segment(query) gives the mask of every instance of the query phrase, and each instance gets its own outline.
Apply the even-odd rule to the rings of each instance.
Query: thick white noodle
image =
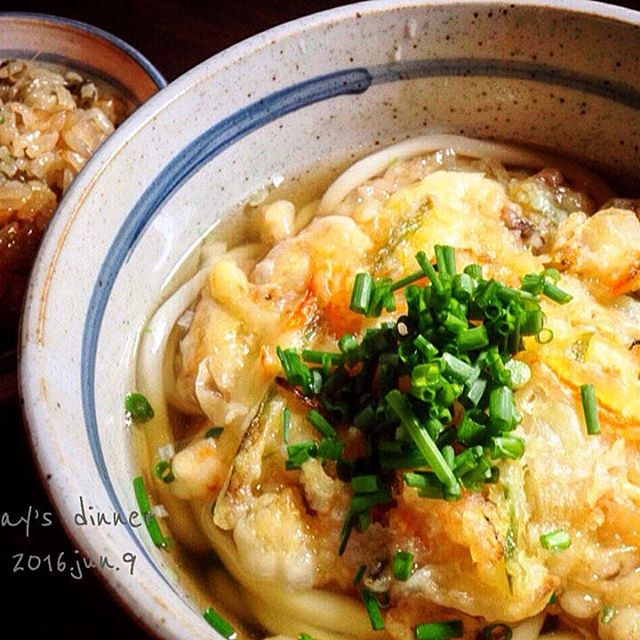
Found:
[[[237,558],[235,546],[229,533],[219,529],[214,523],[207,505],[202,508],[202,527],[223,564],[236,580],[251,596],[246,599],[256,617],[271,633],[298,634],[302,623],[306,629],[322,630],[317,639],[333,640],[341,637],[346,638],[352,637],[364,640],[385,640],[386,634],[372,630],[370,622],[362,603],[348,596],[319,589],[289,590],[250,574],[240,564]],[[285,620],[293,625],[285,629]],[[256,599],[260,601],[259,605],[253,603]]]
[[[533,169],[556,168],[578,188],[587,192],[601,205],[613,196],[613,193],[603,180],[587,169],[564,159],[515,145],[474,139],[456,135],[442,134],[434,134],[407,139],[367,156],[353,165],[338,177],[325,192],[318,207],[317,215],[327,215],[335,210],[348,194],[360,185],[381,174],[388,168],[393,160],[403,160],[445,149],[451,149],[458,155],[474,158],[493,158],[506,165]]]
[[[170,425],[165,390],[165,374],[164,363],[166,350],[170,335],[177,321],[193,302],[205,284],[209,268],[203,268],[185,283],[158,308],[142,334],[139,349],[136,376],[137,390],[146,396],[154,410],[154,417],[144,425],[148,457],[152,463],[158,449],[173,442],[173,436]],[[195,551],[206,551],[208,544],[191,512],[191,506],[174,496],[169,487],[160,483],[155,483],[154,488],[158,499],[171,514],[172,533],[184,544]]]
[[[524,622],[513,628],[513,636],[512,640],[538,640],[540,631],[544,621],[544,614],[539,614],[539,615]]]

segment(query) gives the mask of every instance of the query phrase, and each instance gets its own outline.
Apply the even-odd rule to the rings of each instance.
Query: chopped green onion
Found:
[[[317,454],[317,446],[315,442],[311,441],[307,441],[299,443],[293,444],[287,446],[287,453],[286,470],[292,470],[297,469],[311,457]]]
[[[285,444],[288,444],[289,439],[290,425],[290,411],[288,407],[283,408],[283,417],[282,415],[283,423],[283,440]]]
[[[391,284],[390,291],[395,291],[405,287],[423,278],[424,278],[424,271],[420,270],[409,275]]]
[[[397,551],[394,556],[392,569],[394,578],[400,581],[406,581],[410,578],[414,571],[413,556],[410,552],[404,551]]]
[[[133,483],[134,491],[139,510],[148,532],[154,545],[160,548],[167,549],[170,540],[163,535],[156,518],[152,512],[149,498],[142,476],[134,478]]]
[[[561,304],[565,304],[569,302],[573,299],[572,295],[562,290],[554,284],[545,280],[544,285],[543,283],[542,293],[555,302]]]
[[[415,629],[415,636],[416,640],[448,640],[454,638],[459,638],[463,637],[463,623],[459,620],[452,620],[452,621],[428,623],[417,625]]]
[[[366,511],[371,508],[380,505],[389,503],[392,499],[391,495],[388,489],[384,488],[371,493],[354,495],[351,500],[350,511],[355,514]]]
[[[208,607],[203,614],[204,619],[207,621],[214,630],[227,640],[233,640],[237,637],[237,633],[230,623],[228,622],[218,613],[211,607]]]
[[[361,582],[363,578],[367,568],[365,564],[361,564],[358,568],[354,577],[352,584],[357,585]]]
[[[541,344],[548,344],[553,340],[554,334],[552,330],[548,328],[545,328],[540,331],[536,337],[536,341]]]
[[[554,552],[565,550],[571,546],[571,538],[567,532],[561,529],[559,529],[540,535],[540,543],[544,549]]]
[[[481,636],[481,640],[512,640],[513,634],[511,627],[503,623],[498,623],[486,626],[482,629]]]
[[[519,459],[523,455],[525,447],[525,443],[522,438],[515,436],[502,436],[491,438],[490,445],[490,451],[493,459]]]
[[[205,432],[204,437],[206,439],[212,438],[213,439],[218,439],[221,435],[223,433],[224,429],[223,427],[212,427]]]
[[[595,435],[600,434],[601,430],[600,427],[594,386],[591,384],[585,384],[580,387],[581,398],[587,432],[590,435]]]
[[[452,489],[458,487],[458,482],[451,469],[443,458],[442,454],[426,431],[422,428],[409,404],[408,399],[397,390],[393,390],[386,395],[386,402],[391,407],[411,436],[420,451],[439,480],[447,487]]]
[[[315,640],[313,637],[308,634],[304,633],[300,633],[297,640]]]
[[[446,366],[446,371],[456,380],[465,383],[473,379],[477,374],[477,370],[473,367],[450,353],[443,353],[442,359]]]
[[[339,460],[342,454],[344,446],[340,441],[334,438],[323,438],[317,448],[317,457],[322,460]]]
[[[308,393],[312,391],[314,382],[312,374],[310,370],[300,359],[297,353],[292,349],[282,349],[277,346],[276,351],[277,355],[282,365],[283,371],[289,384],[301,386],[304,393]]]
[[[453,247],[446,245],[434,245],[434,251],[439,274],[445,274],[452,277],[456,275],[455,252]]]
[[[307,421],[313,426],[314,426],[319,433],[328,438],[336,438],[336,432],[329,422],[317,411],[314,409],[310,409],[306,416]]]
[[[459,333],[456,338],[456,343],[460,352],[466,352],[482,348],[489,345],[489,340],[486,328],[483,324],[470,329],[466,329]]]
[[[437,273],[432,265],[427,258],[425,252],[421,251],[416,254],[416,260],[420,266],[424,274],[431,282],[435,291],[438,292],[443,292],[443,286]]]
[[[600,615],[600,622],[604,625],[609,624],[615,617],[618,613],[617,609],[609,605],[605,605],[602,609]]]
[[[492,390],[489,400],[489,416],[492,427],[495,426],[497,432],[510,431],[513,425],[515,417],[513,395],[510,389],[505,386],[500,386]]]
[[[354,312],[364,314],[368,311],[373,289],[373,279],[369,273],[358,273],[356,276],[349,307]]]
[[[172,466],[170,461],[164,460],[160,460],[156,465],[153,472],[155,477],[161,480],[165,483],[170,483],[175,480],[175,476],[172,471]]]
[[[305,362],[320,364],[323,364],[327,358],[330,360],[331,364],[336,364],[342,362],[343,356],[341,353],[320,351],[316,350],[302,350],[302,356]]]
[[[466,266],[463,270],[464,273],[470,276],[476,280],[481,280],[483,276],[482,273],[482,267],[477,264],[471,264]]]
[[[378,602],[373,592],[366,588],[362,588],[360,592],[361,597],[365,605],[366,610],[370,620],[372,629],[377,631],[385,628],[383,619],[380,610]]]
[[[380,488],[378,481],[378,477],[375,475],[366,475],[364,476],[356,476],[351,479],[351,485],[355,493],[373,493],[379,490]]]
[[[150,421],[154,416],[154,410],[145,396],[139,393],[129,393],[125,398],[125,409],[131,416],[134,422],[142,423]]]

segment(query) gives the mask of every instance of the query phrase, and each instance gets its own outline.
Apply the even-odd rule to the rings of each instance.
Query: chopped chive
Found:
[[[285,407],[283,410],[282,420],[283,418],[283,440],[286,445],[289,441],[290,425],[290,411],[288,407]]]
[[[318,364],[323,364],[328,357],[332,365],[340,363],[344,357],[341,353],[320,351],[316,350],[302,350],[303,361]]]
[[[204,619],[209,623],[212,628],[227,640],[233,640],[237,637],[237,633],[230,623],[228,622],[218,613],[211,607],[208,607],[203,614]]]
[[[470,384],[466,394],[467,399],[474,405],[478,405],[480,402],[487,388],[488,382],[485,378],[479,378],[470,383]]]
[[[416,260],[420,266],[424,274],[431,282],[435,291],[439,292],[443,291],[443,286],[437,273],[432,265],[427,258],[424,251],[421,251],[416,254]]]
[[[467,274],[476,280],[481,280],[483,276],[482,273],[482,267],[477,264],[470,264],[463,269],[463,273]]]
[[[311,441],[307,441],[299,443],[293,444],[287,446],[287,454],[286,469],[289,470],[299,469],[303,463],[307,461],[311,457],[317,454],[317,446],[315,442]]]
[[[543,285],[542,292],[546,296],[550,299],[560,304],[565,304],[569,302],[573,299],[572,295],[564,291],[549,281],[545,280]]]
[[[155,546],[165,549],[168,547],[168,539],[164,536],[156,519],[152,512],[148,493],[145,486],[143,477],[139,476],[133,480],[134,491],[140,514],[141,515],[151,539]]]
[[[142,423],[150,421],[155,416],[154,411],[151,405],[145,396],[139,393],[129,393],[125,398],[125,409],[131,416],[134,422]]]
[[[489,416],[491,425],[495,426],[495,430],[499,432],[508,431],[512,428],[514,421],[514,406],[513,395],[510,389],[505,386],[500,386],[492,390],[489,400]]]
[[[160,460],[156,465],[153,473],[155,477],[168,484],[175,480],[175,476],[172,471],[172,466],[170,461],[166,460]]]
[[[366,475],[364,476],[356,476],[351,479],[351,485],[355,493],[373,493],[379,490],[378,477],[375,475]]]
[[[416,640],[449,640],[453,638],[459,638],[463,637],[463,623],[459,620],[452,620],[452,621],[428,623],[417,625],[415,629],[415,636]]]
[[[315,640],[311,635],[304,633],[300,633],[298,636],[297,640]]]
[[[536,337],[536,341],[541,344],[548,344],[553,340],[554,334],[552,330],[548,328],[544,328],[538,333]]]
[[[306,416],[307,421],[313,426],[314,426],[319,433],[328,438],[336,438],[336,432],[329,422],[315,409],[310,409]]]
[[[590,435],[595,435],[600,434],[601,430],[600,427],[594,386],[591,384],[585,384],[580,387],[581,398],[587,432]]]
[[[364,272],[356,275],[350,302],[349,307],[353,312],[358,313],[365,314],[369,307],[373,289],[373,279],[369,273]]]
[[[361,597],[365,605],[366,610],[369,617],[372,629],[377,631],[385,628],[383,619],[380,610],[379,605],[374,593],[364,587],[360,592]]]
[[[451,277],[456,276],[455,253],[454,248],[448,245],[434,245],[434,251],[439,274],[445,274]]]
[[[392,571],[393,569],[393,575],[396,580],[402,581],[406,581],[410,578],[414,571],[413,556],[410,552],[400,550],[395,553],[393,560]]]
[[[367,568],[365,564],[361,564],[358,568],[355,574],[353,579],[352,584],[357,585],[361,582],[363,578]]]
[[[442,356],[442,360],[446,366],[446,371],[456,380],[465,383],[477,375],[477,370],[473,367],[450,353],[444,353]]]
[[[340,441],[334,438],[323,438],[317,448],[317,457],[322,460],[340,460],[344,446]]]
[[[411,436],[420,451],[439,480],[446,486],[452,488],[458,486],[458,481],[444,459],[442,454],[426,431],[421,426],[412,410],[407,398],[396,389],[387,394],[386,401],[400,419],[401,422]]]
[[[456,336],[456,343],[460,352],[466,352],[482,348],[489,345],[489,340],[486,328],[483,324],[469,329],[465,329]]]
[[[352,497],[350,508],[351,513],[356,514],[367,510],[376,506],[389,503],[392,499],[391,495],[388,489],[384,488],[371,493],[363,494],[357,494]]]
[[[604,625],[609,624],[615,617],[618,613],[617,609],[609,605],[605,605],[602,609],[600,615],[600,622]]]
[[[213,439],[218,439],[221,435],[223,433],[224,429],[223,427],[212,427],[205,432],[204,437],[206,439],[212,438]]]
[[[481,636],[481,640],[512,640],[513,634],[511,627],[503,623],[498,623],[486,626],[482,629]]]
[[[398,290],[407,286],[425,277],[424,271],[420,270],[409,275],[391,284],[390,289],[391,292]]]
[[[491,438],[490,445],[490,451],[493,459],[519,459],[523,455],[525,447],[525,443],[522,438],[515,436],[502,436]]]
[[[531,370],[527,364],[519,360],[511,359],[505,364],[505,368],[510,372],[512,385],[512,389],[519,389],[528,383],[531,377]]]
[[[554,552],[558,552],[566,549],[571,546],[571,538],[567,532],[562,529],[559,529],[540,535],[540,543],[544,549]]]
[[[558,599],[556,594],[554,591],[551,595],[547,604],[550,605],[557,603]]]

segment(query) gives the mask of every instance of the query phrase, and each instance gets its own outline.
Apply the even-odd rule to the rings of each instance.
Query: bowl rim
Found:
[[[366,2],[349,4],[297,18],[250,37],[210,57],[176,79],[164,90],[154,96],[132,115],[105,143],[91,159],[92,172],[82,172],[80,182],[76,179],[57,209],[64,210],[66,218],[73,216],[82,205],[84,188],[93,188],[106,168],[126,145],[130,137],[134,137],[159,113],[169,107],[187,91],[191,91],[243,55],[254,54],[288,36],[292,36],[308,27],[331,23],[354,17],[358,14],[369,15],[395,10],[426,7],[446,4],[436,0],[371,0]],[[20,394],[33,452],[41,476],[58,514],[65,512],[65,500],[61,489],[53,490],[45,480],[46,474],[55,462],[36,449],[35,433],[46,428],[46,413],[32,400],[37,399],[39,389],[36,376],[29,376],[29,370],[36,367],[37,356],[25,354],[25,339],[28,324],[37,333],[40,319],[39,310],[44,303],[39,294],[52,276],[53,271],[45,256],[52,257],[66,227],[59,216],[55,226],[55,234],[47,234],[33,267],[23,318],[23,327],[20,337]],[[640,11],[589,0],[510,0],[510,4],[520,7],[546,8],[588,16],[594,16],[640,26]],[[117,580],[112,581],[99,572],[115,599],[123,604],[133,618],[155,634],[160,634],[150,625],[157,620],[156,612],[150,604],[150,598],[136,592],[135,599],[127,600],[116,589]],[[495,0],[448,0],[448,5],[495,6]],[[70,538],[80,546],[86,547],[77,533],[60,518]],[[168,625],[163,628],[168,637],[174,637]],[[67,487],[74,485],[66,477]],[[41,280],[40,286],[36,287],[36,278]]]
[[[0,21],[4,18],[14,19],[37,23],[48,23],[54,25],[62,25],[70,27],[105,41],[117,48],[134,60],[138,65],[151,79],[159,91],[169,85],[164,76],[148,58],[130,44],[121,38],[97,26],[72,18],[37,12],[13,11],[0,11]]]

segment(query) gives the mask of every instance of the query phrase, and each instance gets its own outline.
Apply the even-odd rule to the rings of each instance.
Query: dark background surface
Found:
[[[76,580],[66,571],[61,573],[44,570],[13,572],[17,554],[45,556],[50,553],[54,564],[59,553],[63,552],[66,559],[73,559],[75,548],[66,538],[53,513],[53,525],[45,528],[38,525],[45,520],[44,513],[53,511],[33,464],[17,401],[0,404],[0,426],[5,432],[2,442],[2,456],[9,459],[9,469],[5,468],[0,515],[8,514],[14,523],[32,507],[31,534],[26,538],[24,526],[10,527],[5,517],[0,526],[0,587],[5,597],[2,604],[3,624],[16,623],[20,637],[30,640],[46,633],[49,638],[74,637],[145,639],[149,636],[138,627],[110,596],[97,577],[86,571],[82,580]],[[327,0],[210,0],[203,2],[191,0],[83,0],[68,2],[56,1],[3,0],[1,11],[29,11],[64,16],[93,24],[122,38],[140,51],[171,81],[198,63],[233,44],[264,30],[289,20],[346,3]],[[640,2],[633,0],[619,0],[616,4],[639,9]]]

